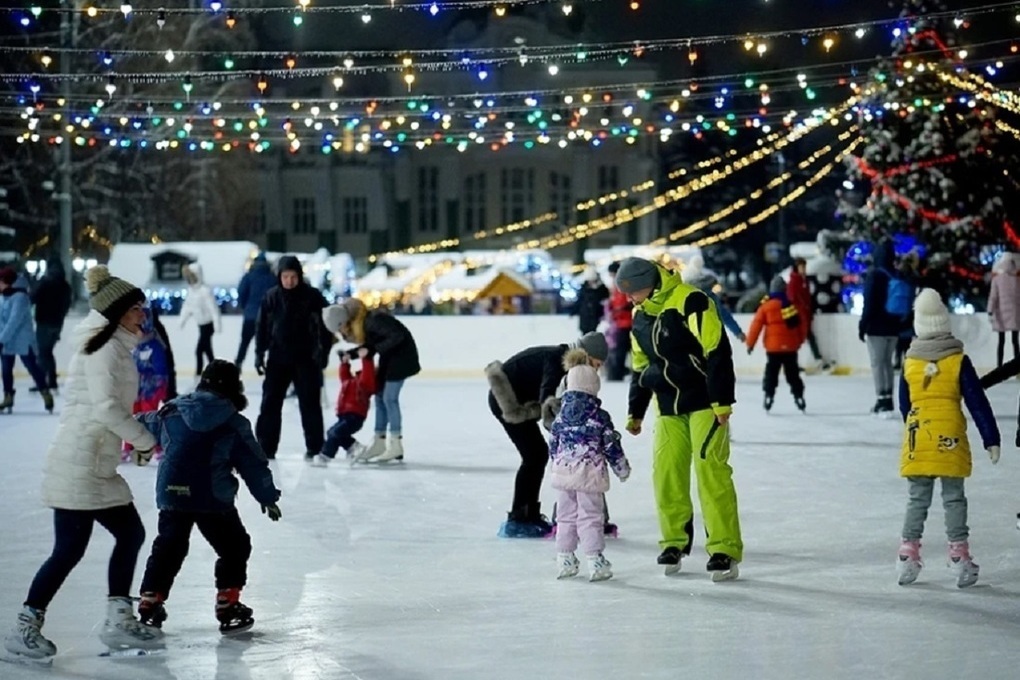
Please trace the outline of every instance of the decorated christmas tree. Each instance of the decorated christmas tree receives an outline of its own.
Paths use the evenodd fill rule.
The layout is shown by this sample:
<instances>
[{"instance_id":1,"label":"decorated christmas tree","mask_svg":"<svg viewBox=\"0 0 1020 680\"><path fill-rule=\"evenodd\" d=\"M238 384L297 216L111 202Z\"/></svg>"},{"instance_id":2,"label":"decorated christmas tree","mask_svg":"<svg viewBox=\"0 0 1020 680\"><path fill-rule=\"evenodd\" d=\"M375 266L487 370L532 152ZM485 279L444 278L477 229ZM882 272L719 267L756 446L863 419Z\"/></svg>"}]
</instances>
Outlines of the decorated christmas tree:
<instances>
[{"instance_id":1,"label":"decorated christmas tree","mask_svg":"<svg viewBox=\"0 0 1020 680\"><path fill-rule=\"evenodd\" d=\"M906 0L900 21L892 28L892 54L869 72L868 80L855 86L860 99L855 109L865 145L857 156L848 157L848 186L867 195L862 205L845 199L841 208L849 230L864 241L895 240L899 250L917 248L931 277L946 282L947 292L961 301L980 301L984 298L986 274L992 261L1002 250L1020 251L1020 220L1016 198L1018 165L1015 113L992 103L996 98L979 96L978 80L968 69L968 49L958 44L954 29L966 28L966 20L944 13L944 8L922 0ZM926 18L926 13L938 13L939 19Z\"/></svg>"}]
</instances>

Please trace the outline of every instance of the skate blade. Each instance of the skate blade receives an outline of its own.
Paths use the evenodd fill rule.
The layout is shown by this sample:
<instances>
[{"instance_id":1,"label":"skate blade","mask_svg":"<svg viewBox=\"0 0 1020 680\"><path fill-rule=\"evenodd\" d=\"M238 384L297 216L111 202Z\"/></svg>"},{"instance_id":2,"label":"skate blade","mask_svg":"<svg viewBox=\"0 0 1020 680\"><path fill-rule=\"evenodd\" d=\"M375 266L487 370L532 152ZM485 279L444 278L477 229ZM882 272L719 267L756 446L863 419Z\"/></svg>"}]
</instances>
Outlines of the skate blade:
<instances>
[{"instance_id":1,"label":"skate blade","mask_svg":"<svg viewBox=\"0 0 1020 680\"><path fill-rule=\"evenodd\" d=\"M711 573L711 578L713 582L722 582L736 580L739 576L739 569L735 563L729 570L723 571L716 571Z\"/></svg>"},{"instance_id":2,"label":"skate blade","mask_svg":"<svg viewBox=\"0 0 1020 680\"><path fill-rule=\"evenodd\" d=\"M231 628L219 631L225 637L230 637L239 635L250 631L254 625L255 620L251 618L250 622Z\"/></svg>"},{"instance_id":3,"label":"skate blade","mask_svg":"<svg viewBox=\"0 0 1020 680\"><path fill-rule=\"evenodd\" d=\"M53 663L53 657L33 657L12 652L7 652L0 656L0 660L12 664L33 667L50 667Z\"/></svg>"},{"instance_id":4,"label":"skate blade","mask_svg":"<svg viewBox=\"0 0 1020 680\"><path fill-rule=\"evenodd\" d=\"M562 572L557 576L557 580L565 580L577 576L579 572L577 571L572 571L568 572Z\"/></svg>"},{"instance_id":5,"label":"skate blade","mask_svg":"<svg viewBox=\"0 0 1020 680\"><path fill-rule=\"evenodd\" d=\"M151 649L143 648L125 648L123 649L110 649L99 654L100 657L107 658L133 658L159 655L165 653L165 649L161 648L155 648Z\"/></svg>"},{"instance_id":6,"label":"skate blade","mask_svg":"<svg viewBox=\"0 0 1020 680\"><path fill-rule=\"evenodd\" d=\"M672 576L680 573L681 569L681 564L680 563L673 565L664 565L664 572L665 576Z\"/></svg>"},{"instance_id":7,"label":"skate blade","mask_svg":"<svg viewBox=\"0 0 1020 680\"><path fill-rule=\"evenodd\" d=\"M611 574L594 574L589 577L589 582L600 582L605 581L611 579L613 575Z\"/></svg>"}]
</instances>

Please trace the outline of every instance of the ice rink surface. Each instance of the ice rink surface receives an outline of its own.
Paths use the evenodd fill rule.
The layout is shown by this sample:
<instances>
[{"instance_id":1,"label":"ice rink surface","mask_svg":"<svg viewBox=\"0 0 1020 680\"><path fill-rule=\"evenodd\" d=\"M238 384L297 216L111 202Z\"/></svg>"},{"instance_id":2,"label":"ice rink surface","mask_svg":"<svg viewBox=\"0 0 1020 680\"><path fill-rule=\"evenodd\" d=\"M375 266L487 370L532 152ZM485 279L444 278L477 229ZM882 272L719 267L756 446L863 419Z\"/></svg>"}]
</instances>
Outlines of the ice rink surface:
<instances>
[{"instance_id":1,"label":"ice rink surface","mask_svg":"<svg viewBox=\"0 0 1020 680\"><path fill-rule=\"evenodd\" d=\"M699 512L696 550L677 577L666 578L656 565L658 530L652 494L649 433L623 439L635 472L627 484L615 483L607 499L621 536L606 547L616 575L610 582L557 581L552 541L497 539L496 531L508 508L518 456L488 411L484 380L411 379L403 391L405 465L314 468L304 463L297 404L287 401L282 449L272 468L282 495L283 521L270 523L242 487L239 508L255 544L243 600L255 609L256 626L246 639L221 638L214 619L213 553L195 531L190 555L168 602L167 653L140 659L99 659L110 536L97 526L87 555L52 604L44 631L60 649L51 669L0 663L0 678L236 680L362 680L729 678L850 678L1003 679L1020 677L1020 534L1013 525L1020 506L1020 455L1014 445L1018 383L1011 382L990 393L1005 440L1001 464L992 467L973 428L974 475L968 482L972 551L982 570L978 586L959 591L946 566L941 502L936 498L924 539L925 569L914 587L896 585L895 557L907 486L897 473L901 424L865 415L874 401L870 378L815 376L808 378L808 415L798 414L782 385L773 415L763 414L757 380L740 379L732 451L746 550L740 581L713 585L706 574ZM51 511L41 505L38 492L43 456L57 422L21 382L14 414L0 416L0 459L0 629L8 630L37 569L52 547ZM138 565L136 588L156 523L153 495L155 468L122 467L150 535ZM627 409L624 385L604 384L603 401L621 427ZM250 418L257 414L259 383L249 376ZM544 510L551 513L554 491L543 489ZM371 419L360 440L370 440ZM330 400L338 387L328 380Z\"/></svg>"}]
</instances>

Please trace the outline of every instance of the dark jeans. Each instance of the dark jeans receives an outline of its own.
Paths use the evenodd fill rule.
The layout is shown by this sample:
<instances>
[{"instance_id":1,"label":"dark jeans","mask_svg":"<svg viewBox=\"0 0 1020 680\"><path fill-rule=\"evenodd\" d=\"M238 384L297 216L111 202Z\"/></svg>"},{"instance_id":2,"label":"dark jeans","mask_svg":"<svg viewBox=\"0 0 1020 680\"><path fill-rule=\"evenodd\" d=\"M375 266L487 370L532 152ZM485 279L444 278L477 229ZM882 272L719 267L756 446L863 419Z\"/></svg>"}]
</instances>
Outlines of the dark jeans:
<instances>
[{"instance_id":1,"label":"dark jeans","mask_svg":"<svg viewBox=\"0 0 1020 680\"><path fill-rule=\"evenodd\" d=\"M614 345L610 352L607 370L607 376L609 381L621 381L625 379L627 375L626 360L631 348L630 337L630 329L613 329Z\"/></svg>"},{"instance_id":2,"label":"dark jeans","mask_svg":"<svg viewBox=\"0 0 1020 680\"><path fill-rule=\"evenodd\" d=\"M197 363L196 376L200 376L203 370L204 364L203 359L207 359L211 363L214 359L212 344L212 337L214 333L214 323L204 324L199 326L199 336L196 348L196 359Z\"/></svg>"},{"instance_id":3,"label":"dark jeans","mask_svg":"<svg viewBox=\"0 0 1020 680\"><path fill-rule=\"evenodd\" d=\"M39 349L39 366L46 382L46 386L54 390L57 386L57 368L54 353L55 344L59 341L62 329L62 325L38 324L36 330L37 342Z\"/></svg>"},{"instance_id":4,"label":"dark jeans","mask_svg":"<svg viewBox=\"0 0 1020 680\"><path fill-rule=\"evenodd\" d=\"M338 416L337 422L327 431L321 453L329 458L334 458L340 448L347 449L355 442L353 435L361 429L365 421L365 417L351 413L345 413Z\"/></svg>"},{"instance_id":5,"label":"dark jeans","mask_svg":"<svg viewBox=\"0 0 1020 680\"><path fill-rule=\"evenodd\" d=\"M289 386L293 382L296 390L307 452L317 453L322 449L324 438L323 416L319 401L323 372L315 362L283 363L270 359L266 367L260 411L256 424L256 437L268 457L275 457L279 444L283 403Z\"/></svg>"},{"instance_id":6,"label":"dark jeans","mask_svg":"<svg viewBox=\"0 0 1020 680\"><path fill-rule=\"evenodd\" d=\"M242 325L241 338L235 363L240 367L243 363L246 357L249 346L254 337L256 330L256 319L250 319L244 318Z\"/></svg>"},{"instance_id":7,"label":"dark jeans","mask_svg":"<svg viewBox=\"0 0 1020 680\"><path fill-rule=\"evenodd\" d=\"M216 588L220 590L230 588L244 588L247 578L247 563L251 553L251 540L243 525L236 509L221 513L197 513L160 510L158 520L158 534L153 542L151 554L148 558L140 592L151 592L160 594L166 599L189 551L189 543L192 526L196 527L216 553L215 574Z\"/></svg>"},{"instance_id":8,"label":"dark jeans","mask_svg":"<svg viewBox=\"0 0 1020 680\"><path fill-rule=\"evenodd\" d=\"M516 476L513 502L511 508L511 517L515 519L528 519L538 516L540 488L549 458L548 444L537 421L528 421L517 424L506 423L502 418L500 409L494 397L490 391L489 396L490 409L502 426L521 456L522 461Z\"/></svg>"},{"instance_id":9,"label":"dark jeans","mask_svg":"<svg viewBox=\"0 0 1020 680\"><path fill-rule=\"evenodd\" d=\"M814 334L812 325L809 325L807 337L807 341L812 355L816 361L823 361L823 359L815 334Z\"/></svg>"},{"instance_id":10,"label":"dark jeans","mask_svg":"<svg viewBox=\"0 0 1020 680\"><path fill-rule=\"evenodd\" d=\"M763 389L766 396L773 397L779 381L779 372L783 369L787 381L795 398L802 397L805 389L800 373L797 354L793 352L785 353L768 353L763 382Z\"/></svg>"},{"instance_id":11,"label":"dark jeans","mask_svg":"<svg viewBox=\"0 0 1020 680\"><path fill-rule=\"evenodd\" d=\"M19 357L34 381L37 389L42 390L47 389L46 379L41 369L37 363L34 352L30 349L28 353ZM0 373L2 373L3 392L9 393L14 391L14 377L13 373L15 361L15 355L4 355L0 356Z\"/></svg>"},{"instance_id":12,"label":"dark jeans","mask_svg":"<svg viewBox=\"0 0 1020 680\"><path fill-rule=\"evenodd\" d=\"M1004 355L1006 332L998 332L997 357L997 367L1001 367L1004 362ZM1010 333L1014 359L1020 357L1020 332L1016 331L1011 331Z\"/></svg>"},{"instance_id":13,"label":"dark jeans","mask_svg":"<svg viewBox=\"0 0 1020 680\"><path fill-rule=\"evenodd\" d=\"M50 556L38 571L31 585L25 604L36 609L45 610L68 576L84 555L92 533L93 523L97 522L113 535L116 542L110 557L108 573L108 597L129 597L138 554L144 542L146 532L133 503L100 510L76 510L54 509L54 547Z\"/></svg>"}]
</instances>

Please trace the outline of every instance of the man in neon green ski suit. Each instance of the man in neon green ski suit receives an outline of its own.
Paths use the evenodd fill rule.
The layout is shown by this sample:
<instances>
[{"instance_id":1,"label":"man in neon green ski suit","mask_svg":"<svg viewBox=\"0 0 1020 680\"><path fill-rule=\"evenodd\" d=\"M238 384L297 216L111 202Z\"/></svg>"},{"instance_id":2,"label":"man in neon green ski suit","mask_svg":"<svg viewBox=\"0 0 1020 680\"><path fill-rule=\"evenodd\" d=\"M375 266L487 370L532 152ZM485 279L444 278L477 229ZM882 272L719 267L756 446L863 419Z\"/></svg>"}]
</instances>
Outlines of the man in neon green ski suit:
<instances>
[{"instance_id":1,"label":"man in neon green ski suit","mask_svg":"<svg viewBox=\"0 0 1020 680\"><path fill-rule=\"evenodd\" d=\"M653 480L662 538L658 563L664 565L668 574L679 572L681 557L690 553L693 536L693 508L690 491L692 461L707 535L708 569L715 581L735 578L743 550L732 470L728 461L730 452L728 423L735 397L735 381L731 348L715 305L701 290L683 283L680 276L642 258L624 259L617 274L617 287L630 297L635 306L631 339L633 354L627 430L635 435L641 432L643 419L654 394L658 414L654 425Z\"/></svg>"}]
</instances>

